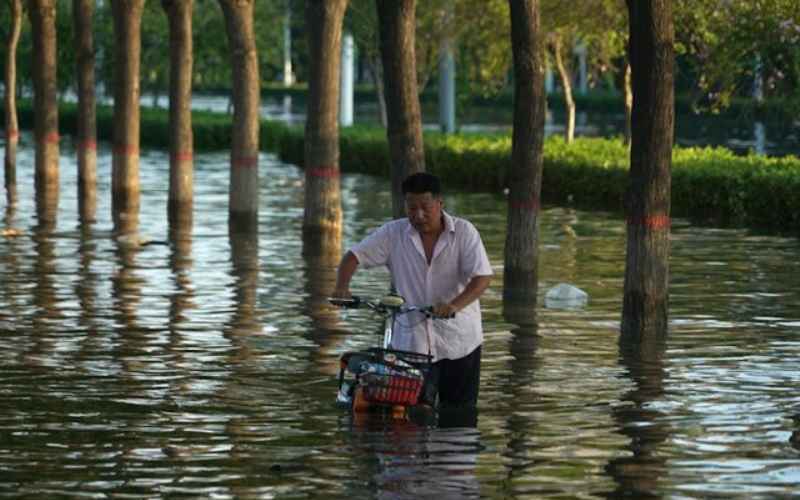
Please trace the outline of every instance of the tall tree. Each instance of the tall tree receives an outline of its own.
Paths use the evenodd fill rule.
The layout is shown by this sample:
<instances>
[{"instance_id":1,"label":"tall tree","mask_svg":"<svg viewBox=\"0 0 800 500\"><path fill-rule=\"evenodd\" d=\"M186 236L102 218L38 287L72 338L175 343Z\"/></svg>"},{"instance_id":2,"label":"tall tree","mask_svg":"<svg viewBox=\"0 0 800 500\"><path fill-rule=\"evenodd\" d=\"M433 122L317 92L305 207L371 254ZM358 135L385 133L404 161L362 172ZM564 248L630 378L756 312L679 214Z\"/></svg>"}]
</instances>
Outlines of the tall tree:
<instances>
[{"instance_id":1,"label":"tall tree","mask_svg":"<svg viewBox=\"0 0 800 500\"><path fill-rule=\"evenodd\" d=\"M97 157L96 144L96 123L95 62L93 32L94 0L73 0L73 17L75 38L78 104L77 125L78 198L80 220L86 222L94 221L96 214L96 161Z\"/></svg>"},{"instance_id":2,"label":"tall tree","mask_svg":"<svg viewBox=\"0 0 800 500\"><path fill-rule=\"evenodd\" d=\"M510 301L521 301L535 304L538 281L538 217L542 176L545 112L543 39L540 28L539 0L509 0L514 74L514 109L511 164L509 186L507 229L504 263L504 297Z\"/></svg>"},{"instance_id":3,"label":"tall tree","mask_svg":"<svg viewBox=\"0 0 800 500\"><path fill-rule=\"evenodd\" d=\"M138 226L140 199L139 167L140 123L140 85L141 21L145 0L112 0L111 5L114 30L114 84L113 88L114 104L113 117L112 208L116 230L123 232L134 231Z\"/></svg>"},{"instance_id":4,"label":"tall tree","mask_svg":"<svg viewBox=\"0 0 800 500\"><path fill-rule=\"evenodd\" d=\"M342 23L348 0L308 0L305 7L306 27L309 49L309 96L306 116L304 152L305 178L305 195L304 230L314 232L327 228L340 231L342 217L341 210L339 164L339 129L338 125Z\"/></svg>"},{"instance_id":5,"label":"tall tree","mask_svg":"<svg viewBox=\"0 0 800 500\"><path fill-rule=\"evenodd\" d=\"M5 123L6 143L4 165L4 180L8 206L14 205L17 199L16 176L16 153L19 136L16 100L17 67L16 62L17 49L21 33L23 5L21 0L9 0L10 15L10 27L7 40L5 72L5 97L4 101L5 111Z\"/></svg>"},{"instance_id":6,"label":"tall tree","mask_svg":"<svg viewBox=\"0 0 800 500\"><path fill-rule=\"evenodd\" d=\"M170 70L169 113L170 119L170 181L168 207L168 216L171 223L182 220L185 226L191 227L193 204L193 142L191 106L193 55L192 26L193 0L162 0L162 5L166 12L169 20Z\"/></svg>"},{"instance_id":7,"label":"tall tree","mask_svg":"<svg viewBox=\"0 0 800 500\"><path fill-rule=\"evenodd\" d=\"M672 0L627 0L630 27L629 50L633 87L632 140L630 158L630 180L625 202L627 221L627 247L622 319L622 332L626 335L657 335L666 334L668 315L669 247L670 219L671 163L674 128L674 35L672 13Z\"/></svg>"},{"instance_id":8,"label":"tall tree","mask_svg":"<svg viewBox=\"0 0 800 500\"><path fill-rule=\"evenodd\" d=\"M402 217L405 209L401 192L401 183L408 175L425 170L421 116L418 92L415 50L415 0L376 0L379 23L380 46L387 110L388 127L387 131L391 160L391 174L393 209L394 218Z\"/></svg>"},{"instance_id":9,"label":"tall tree","mask_svg":"<svg viewBox=\"0 0 800 500\"><path fill-rule=\"evenodd\" d=\"M225 19L232 71L233 117L232 147L230 157L229 224L232 230L254 231L256 226L258 215L258 174L260 90L259 71L253 24L254 0L219 0Z\"/></svg>"},{"instance_id":10,"label":"tall tree","mask_svg":"<svg viewBox=\"0 0 800 500\"><path fill-rule=\"evenodd\" d=\"M36 143L35 166L35 180L37 199L40 208L39 215L48 218L55 217L55 207L58 203L59 165L58 102L57 97L57 56L55 20L56 12L56 0L30 0L29 9L33 46L34 111L35 118L34 133Z\"/></svg>"}]
</instances>

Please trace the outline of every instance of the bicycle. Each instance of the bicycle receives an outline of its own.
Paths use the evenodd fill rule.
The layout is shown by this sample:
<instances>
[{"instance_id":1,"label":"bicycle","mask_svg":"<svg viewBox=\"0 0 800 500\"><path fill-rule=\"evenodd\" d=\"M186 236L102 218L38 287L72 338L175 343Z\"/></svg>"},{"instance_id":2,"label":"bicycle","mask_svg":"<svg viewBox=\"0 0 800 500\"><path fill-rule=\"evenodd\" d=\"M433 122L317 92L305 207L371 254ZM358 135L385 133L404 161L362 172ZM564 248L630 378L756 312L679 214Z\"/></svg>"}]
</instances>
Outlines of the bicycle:
<instances>
[{"instance_id":1,"label":"bicycle","mask_svg":"<svg viewBox=\"0 0 800 500\"><path fill-rule=\"evenodd\" d=\"M365 300L355 296L348 299L330 298L329 302L337 307L353 309L366 308L384 317L384 337L382 347L344 353L340 359L339 384L336 403L341 406L348 407L355 413L375 411L386 411L398 418L404 417L410 407L428 403L421 400L427 376L432 365L432 355L392 349L391 342L397 318L401 315L416 312L423 313L427 318L442 319L449 319L434 315L432 306L420 306L406 305L404 298L398 295L388 295L376 300Z\"/></svg>"}]
</instances>

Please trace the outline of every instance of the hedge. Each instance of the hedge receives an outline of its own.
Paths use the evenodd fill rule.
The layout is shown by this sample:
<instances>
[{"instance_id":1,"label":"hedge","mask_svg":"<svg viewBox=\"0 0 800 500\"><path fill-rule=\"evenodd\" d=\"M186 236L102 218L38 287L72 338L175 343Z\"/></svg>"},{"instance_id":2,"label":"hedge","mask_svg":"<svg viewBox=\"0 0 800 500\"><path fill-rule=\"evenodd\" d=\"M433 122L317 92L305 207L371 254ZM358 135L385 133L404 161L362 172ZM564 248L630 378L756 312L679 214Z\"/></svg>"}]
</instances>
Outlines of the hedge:
<instances>
[{"instance_id":1,"label":"hedge","mask_svg":"<svg viewBox=\"0 0 800 500\"><path fill-rule=\"evenodd\" d=\"M694 148L676 147L673 152L672 183L672 214L706 224L755 228L763 231L794 234L800 233L800 159L794 156L776 158L754 155L739 156L724 148ZM570 204L579 208L620 211L628 179L628 148L618 139L578 138L568 146L560 136L551 136L545 141L542 202L563 205ZM499 193L506 187L511 153L511 140L508 134L461 134L449 135L426 131L424 138L427 170L440 176L446 184L464 189ZM343 171L388 176L390 160L385 130L374 127L356 126L340 130L340 164ZM276 154L281 160L303 166L303 131L301 127L265 120L261 127L261 148ZM195 148L199 151L226 149L230 147L231 117L226 114L195 110L193 118ZM168 148L168 111L163 109L143 108L141 114L141 143L143 147ZM98 139L111 140L113 116L110 106L97 106ZM76 128L76 105L64 103L60 109L60 127L63 132L72 133ZM30 101L20 101L18 113L21 127L33 128L33 113Z\"/></svg>"}]
</instances>

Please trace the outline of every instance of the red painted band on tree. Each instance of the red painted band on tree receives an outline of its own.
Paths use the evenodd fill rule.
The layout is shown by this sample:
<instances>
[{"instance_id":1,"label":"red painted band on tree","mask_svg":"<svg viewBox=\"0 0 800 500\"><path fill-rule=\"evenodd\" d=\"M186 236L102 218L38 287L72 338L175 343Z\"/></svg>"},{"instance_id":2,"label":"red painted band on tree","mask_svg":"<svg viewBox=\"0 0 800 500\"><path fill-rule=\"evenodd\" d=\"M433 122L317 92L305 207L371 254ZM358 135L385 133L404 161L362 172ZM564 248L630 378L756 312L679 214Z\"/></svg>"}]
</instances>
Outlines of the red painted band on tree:
<instances>
[{"instance_id":1,"label":"red painted band on tree","mask_svg":"<svg viewBox=\"0 0 800 500\"><path fill-rule=\"evenodd\" d=\"M77 144L77 149L97 151L97 145L96 141L92 140L87 140L81 142Z\"/></svg>"},{"instance_id":2,"label":"red painted band on tree","mask_svg":"<svg viewBox=\"0 0 800 500\"><path fill-rule=\"evenodd\" d=\"M6 137L8 141L11 141L18 140L19 136L19 131L14 129L12 129L6 131Z\"/></svg>"},{"instance_id":3,"label":"red painted band on tree","mask_svg":"<svg viewBox=\"0 0 800 500\"><path fill-rule=\"evenodd\" d=\"M49 144L58 144L60 141L60 135L56 132L51 132L43 137L43 142Z\"/></svg>"},{"instance_id":4,"label":"red painted band on tree","mask_svg":"<svg viewBox=\"0 0 800 500\"><path fill-rule=\"evenodd\" d=\"M638 226L645 227L649 229L660 230L669 228L671 225L671 217L664 215L652 215L650 216L633 216L627 218L627 224L631 226Z\"/></svg>"},{"instance_id":5,"label":"red painted band on tree","mask_svg":"<svg viewBox=\"0 0 800 500\"><path fill-rule=\"evenodd\" d=\"M113 154L121 156L139 156L139 148L136 146L122 144L124 145L118 145L114 146L113 150Z\"/></svg>"},{"instance_id":6,"label":"red painted band on tree","mask_svg":"<svg viewBox=\"0 0 800 500\"><path fill-rule=\"evenodd\" d=\"M258 156L248 157L235 157L231 156L231 164L233 167L248 168L258 167Z\"/></svg>"},{"instance_id":7,"label":"red painted band on tree","mask_svg":"<svg viewBox=\"0 0 800 500\"><path fill-rule=\"evenodd\" d=\"M186 161L192 161L193 159L193 152L189 151L181 151L183 152L178 152L171 155L172 159L175 161L181 162Z\"/></svg>"},{"instance_id":8,"label":"red painted band on tree","mask_svg":"<svg viewBox=\"0 0 800 500\"><path fill-rule=\"evenodd\" d=\"M339 177L340 173L338 168L331 166L318 166L318 167L307 168L307 174L312 177L325 178L334 178Z\"/></svg>"},{"instance_id":9,"label":"red painted band on tree","mask_svg":"<svg viewBox=\"0 0 800 500\"><path fill-rule=\"evenodd\" d=\"M528 210L531 211L536 212L540 209L540 205L538 199L533 198L526 200L511 200L510 204L511 208L516 209Z\"/></svg>"}]
</instances>

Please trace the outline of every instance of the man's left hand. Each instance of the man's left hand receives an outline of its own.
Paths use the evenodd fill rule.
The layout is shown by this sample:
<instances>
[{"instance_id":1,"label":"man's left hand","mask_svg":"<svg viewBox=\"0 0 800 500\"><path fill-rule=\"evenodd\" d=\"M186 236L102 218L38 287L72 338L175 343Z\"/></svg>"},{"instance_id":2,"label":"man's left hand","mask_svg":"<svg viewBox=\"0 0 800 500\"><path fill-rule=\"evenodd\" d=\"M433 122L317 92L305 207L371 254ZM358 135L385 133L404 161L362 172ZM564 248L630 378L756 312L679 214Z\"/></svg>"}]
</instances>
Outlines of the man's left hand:
<instances>
[{"instance_id":1,"label":"man's left hand","mask_svg":"<svg viewBox=\"0 0 800 500\"><path fill-rule=\"evenodd\" d=\"M433 306L433 315L439 317L448 318L454 316L458 311L457 307L450 303L441 303Z\"/></svg>"}]
</instances>

